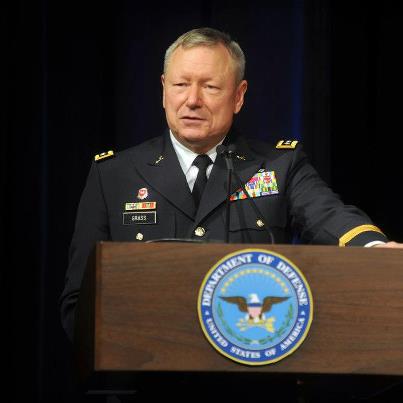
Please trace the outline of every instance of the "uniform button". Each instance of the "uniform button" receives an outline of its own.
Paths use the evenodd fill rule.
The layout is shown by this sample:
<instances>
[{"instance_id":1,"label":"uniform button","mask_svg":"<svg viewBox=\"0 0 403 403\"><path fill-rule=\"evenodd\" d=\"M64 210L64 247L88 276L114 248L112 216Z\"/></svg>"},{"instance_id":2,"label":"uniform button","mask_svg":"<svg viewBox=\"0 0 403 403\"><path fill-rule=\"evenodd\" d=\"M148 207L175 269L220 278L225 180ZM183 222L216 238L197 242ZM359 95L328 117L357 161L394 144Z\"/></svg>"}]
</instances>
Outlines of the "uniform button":
<instances>
[{"instance_id":1,"label":"uniform button","mask_svg":"<svg viewBox=\"0 0 403 403\"><path fill-rule=\"evenodd\" d=\"M144 237L142 233L138 232L140 233L137 233L135 238L137 238L135 239L140 241L143 240Z\"/></svg>"},{"instance_id":2,"label":"uniform button","mask_svg":"<svg viewBox=\"0 0 403 403\"><path fill-rule=\"evenodd\" d=\"M260 219L259 218L256 222L256 225L259 227L263 227L264 226L264 222Z\"/></svg>"},{"instance_id":3,"label":"uniform button","mask_svg":"<svg viewBox=\"0 0 403 403\"><path fill-rule=\"evenodd\" d=\"M194 232L196 236L200 237L204 236L206 231L205 230L203 227L197 227Z\"/></svg>"}]
</instances>

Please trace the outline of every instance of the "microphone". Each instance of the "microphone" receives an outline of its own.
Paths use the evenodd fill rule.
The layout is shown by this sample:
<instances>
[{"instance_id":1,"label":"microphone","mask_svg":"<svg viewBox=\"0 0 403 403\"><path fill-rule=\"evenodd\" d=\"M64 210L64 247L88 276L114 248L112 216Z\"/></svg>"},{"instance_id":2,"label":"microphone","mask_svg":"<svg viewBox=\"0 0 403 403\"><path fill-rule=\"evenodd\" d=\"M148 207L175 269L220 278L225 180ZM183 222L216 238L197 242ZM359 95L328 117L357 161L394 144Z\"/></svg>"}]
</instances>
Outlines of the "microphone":
<instances>
[{"instance_id":1,"label":"microphone","mask_svg":"<svg viewBox=\"0 0 403 403\"><path fill-rule=\"evenodd\" d=\"M222 145L218 145L216 149L217 153L224 156L228 171L229 170L235 171L234 170L234 168L232 158L235 153L236 148L234 144L231 144L227 146L220 144Z\"/></svg>"},{"instance_id":2,"label":"microphone","mask_svg":"<svg viewBox=\"0 0 403 403\"><path fill-rule=\"evenodd\" d=\"M275 243L275 242L273 233L265 221L264 216L260 211L252 197L249 194L239 176L234 168L232 159L235 154L236 146L233 144L227 146L221 145L217 146L217 154L222 155L225 159L227 167L227 193L226 216L226 242L229 243L230 206L231 186L231 178L233 173L235 177L246 197L249 201L255 213L257 219L261 221L269 237L271 245Z\"/></svg>"}]
</instances>

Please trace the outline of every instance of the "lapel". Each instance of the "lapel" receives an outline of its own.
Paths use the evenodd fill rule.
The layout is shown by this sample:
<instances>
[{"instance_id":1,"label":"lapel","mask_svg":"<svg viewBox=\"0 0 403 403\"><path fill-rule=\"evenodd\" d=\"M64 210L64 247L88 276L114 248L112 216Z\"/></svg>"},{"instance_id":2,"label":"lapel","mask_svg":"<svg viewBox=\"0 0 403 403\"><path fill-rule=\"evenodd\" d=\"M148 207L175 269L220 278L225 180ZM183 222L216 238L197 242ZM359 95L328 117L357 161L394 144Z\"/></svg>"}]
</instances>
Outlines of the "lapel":
<instances>
[{"instance_id":1,"label":"lapel","mask_svg":"<svg viewBox=\"0 0 403 403\"><path fill-rule=\"evenodd\" d=\"M224 158L218 155L212 170L201 200L195 219L195 225L202 221L206 216L218 206L226 201L227 195L227 170ZM235 133L231 133L227 138L225 142L227 145L231 142L236 145L236 157L234 157L234 168L244 185L263 165L264 161L262 157L259 158L249 147L247 143L243 137L239 136ZM231 194L240 188L239 183L233 175L232 181Z\"/></svg>"},{"instance_id":2,"label":"lapel","mask_svg":"<svg viewBox=\"0 0 403 403\"><path fill-rule=\"evenodd\" d=\"M169 137L169 132L152 144L149 150L142 150L136 159L136 168L142 177L155 189L190 218L193 219L195 214L195 205L188 185Z\"/></svg>"}]
</instances>

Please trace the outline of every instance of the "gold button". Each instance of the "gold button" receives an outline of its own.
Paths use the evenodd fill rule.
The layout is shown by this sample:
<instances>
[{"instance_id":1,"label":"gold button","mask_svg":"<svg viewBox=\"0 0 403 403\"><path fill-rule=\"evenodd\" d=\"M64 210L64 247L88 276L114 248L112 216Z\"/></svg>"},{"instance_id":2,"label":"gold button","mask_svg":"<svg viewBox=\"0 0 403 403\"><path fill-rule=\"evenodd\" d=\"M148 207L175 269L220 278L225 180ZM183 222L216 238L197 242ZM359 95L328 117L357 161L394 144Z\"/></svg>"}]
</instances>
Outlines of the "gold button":
<instances>
[{"instance_id":1,"label":"gold button","mask_svg":"<svg viewBox=\"0 0 403 403\"><path fill-rule=\"evenodd\" d=\"M140 233L137 233L135 238L137 238L135 239L140 241L143 240L144 237L142 233L138 232Z\"/></svg>"},{"instance_id":2,"label":"gold button","mask_svg":"<svg viewBox=\"0 0 403 403\"><path fill-rule=\"evenodd\" d=\"M259 218L256 222L256 225L259 227L263 227L264 226L264 222L260 219Z\"/></svg>"},{"instance_id":3,"label":"gold button","mask_svg":"<svg viewBox=\"0 0 403 403\"><path fill-rule=\"evenodd\" d=\"M196 236L197 236L201 237L204 236L206 231L205 230L203 227L197 227L194 232Z\"/></svg>"}]
</instances>

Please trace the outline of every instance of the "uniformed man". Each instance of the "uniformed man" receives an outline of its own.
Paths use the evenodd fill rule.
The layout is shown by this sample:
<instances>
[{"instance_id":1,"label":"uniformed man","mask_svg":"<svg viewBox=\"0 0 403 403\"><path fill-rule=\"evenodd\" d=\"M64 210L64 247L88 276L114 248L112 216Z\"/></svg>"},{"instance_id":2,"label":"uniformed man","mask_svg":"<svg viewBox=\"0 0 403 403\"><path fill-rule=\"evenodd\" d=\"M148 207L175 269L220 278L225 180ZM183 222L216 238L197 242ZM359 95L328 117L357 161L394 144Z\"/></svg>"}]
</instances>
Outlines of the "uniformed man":
<instances>
[{"instance_id":1,"label":"uniformed man","mask_svg":"<svg viewBox=\"0 0 403 403\"><path fill-rule=\"evenodd\" d=\"M80 201L74 234L71 245L65 288L61 297L62 322L67 333L72 339L75 308L88 256L95 243L102 240L142 242L161 238L192 239L223 241L227 235L225 230L226 182L227 171L223 155L217 155L217 145L233 144L233 165L244 187L234 180L231 191L229 241L247 243L270 243L270 233L276 243L290 243L295 232L304 243L321 244L371 246L378 244L394 246L363 212L355 207L345 205L318 176L297 141L281 141L275 145L245 139L232 128L233 117L243 106L247 83L244 79L245 59L241 48L224 33L208 28L191 30L178 38L166 51L162 81L163 101L168 127L164 135L117 154L111 151L96 156ZM252 198L262 216L257 216L254 206L247 198L245 192Z\"/></svg>"}]
</instances>

